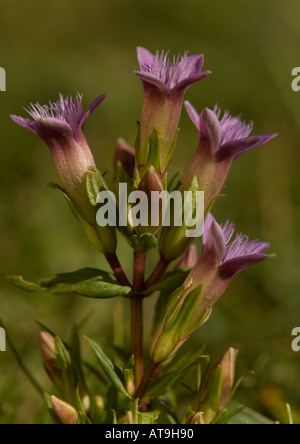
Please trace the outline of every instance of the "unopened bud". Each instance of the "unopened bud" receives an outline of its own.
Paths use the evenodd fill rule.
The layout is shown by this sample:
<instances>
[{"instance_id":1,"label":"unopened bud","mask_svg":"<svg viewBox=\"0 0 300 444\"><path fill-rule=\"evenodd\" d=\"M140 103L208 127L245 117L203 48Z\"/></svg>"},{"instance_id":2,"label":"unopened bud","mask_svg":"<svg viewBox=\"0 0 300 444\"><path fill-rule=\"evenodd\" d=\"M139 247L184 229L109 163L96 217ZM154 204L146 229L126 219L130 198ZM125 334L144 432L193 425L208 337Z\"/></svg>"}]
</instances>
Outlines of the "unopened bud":
<instances>
[{"instance_id":1,"label":"unopened bud","mask_svg":"<svg viewBox=\"0 0 300 444\"><path fill-rule=\"evenodd\" d=\"M235 374L236 360L238 351L231 347L226 353L221 360L219 365L221 366L222 370L222 387L220 399L219 404L219 408L221 409L225 408L230 399L234 385L235 379Z\"/></svg>"},{"instance_id":2,"label":"unopened bud","mask_svg":"<svg viewBox=\"0 0 300 444\"><path fill-rule=\"evenodd\" d=\"M66 425L77 425L79 416L76 410L69 404L54 396L51 396L51 398L53 410L56 415L61 422Z\"/></svg>"},{"instance_id":3,"label":"unopened bud","mask_svg":"<svg viewBox=\"0 0 300 444\"><path fill-rule=\"evenodd\" d=\"M58 366L56 354L55 349L55 338L49 333L44 330L40 329L38 337L39 337L39 342L42 359L44 367L48 375L57 388L61 389L63 384L63 375L62 371Z\"/></svg>"},{"instance_id":4,"label":"unopened bud","mask_svg":"<svg viewBox=\"0 0 300 444\"><path fill-rule=\"evenodd\" d=\"M134 176L135 158L135 151L127 144L125 140L120 138L119 140L118 138L117 146L115 154L114 163L116 172L118 172L118 166L121 166L123 170L128 176L132 180Z\"/></svg>"}]
</instances>

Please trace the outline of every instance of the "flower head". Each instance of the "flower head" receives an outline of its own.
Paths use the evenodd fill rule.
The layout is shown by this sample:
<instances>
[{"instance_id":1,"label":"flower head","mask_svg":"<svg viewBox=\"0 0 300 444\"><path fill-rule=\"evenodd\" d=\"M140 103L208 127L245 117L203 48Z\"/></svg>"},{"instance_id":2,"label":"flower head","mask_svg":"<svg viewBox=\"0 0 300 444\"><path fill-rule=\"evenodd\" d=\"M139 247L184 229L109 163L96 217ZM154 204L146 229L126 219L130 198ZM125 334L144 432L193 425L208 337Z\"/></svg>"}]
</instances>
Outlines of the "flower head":
<instances>
[{"instance_id":1,"label":"flower head","mask_svg":"<svg viewBox=\"0 0 300 444\"><path fill-rule=\"evenodd\" d=\"M31 104L26 110L33 120L27 119L13 115L11 117L13 121L39 135L46 143L50 140L47 136L47 132L42 131L48 127L51 132L51 130L63 133L68 136L71 132L75 140L79 141L82 135L83 125L89 116L100 104L104 100L105 95L99 96L91 105L85 114L83 110L82 100L83 96L78 93L75 99L71 97L64 98L62 94L59 95L59 100L56 102L49 102L49 105ZM50 136L49 131L48 136Z\"/></svg>"},{"instance_id":2,"label":"flower head","mask_svg":"<svg viewBox=\"0 0 300 444\"><path fill-rule=\"evenodd\" d=\"M247 123L242 121L240 116L232 117L227 110L222 117L221 111L217 106L212 110L206 108L200 115L190 103L186 101L185 105L188 113L199 133L199 145L192 159L185 172L183 180L183 186L186 190L196 175L198 181L199 189L205 192L205 208L209 209L222 190L234 160L242 154L252 149L264 144L274 138L277 134L263 134L255 136L251 136L253 126L253 122Z\"/></svg>"},{"instance_id":3,"label":"flower head","mask_svg":"<svg viewBox=\"0 0 300 444\"><path fill-rule=\"evenodd\" d=\"M206 218L203 237L203 246L202 255L186 279L182 287L175 291L170 300L162 326L154 340L152 350L152 359L157 363L168 360L195 331L208 320L213 307L227 288L234 276L249 266L263 261L268 257L265 253L270 244L256 240L251 242L247 236L239 234L232 240L235 229L234 225L228 222L220 227L213 217L209 214Z\"/></svg>"},{"instance_id":4,"label":"flower head","mask_svg":"<svg viewBox=\"0 0 300 444\"><path fill-rule=\"evenodd\" d=\"M202 54L189 56L187 51L183 56L174 57L172 63L169 59L169 52L162 51L161 53L157 52L153 55L145 48L139 47L137 50L137 55L140 67L139 71L134 72L141 79L145 92L140 126L139 143L137 147L137 163L143 174L147 172L142 169L147 168L147 162L151 151L151 157L155 149L157 152L155 162L157 164L156 169L158 173L164 173L172 157L174 151L180 116L185 93L192 84L204 78L210 74L210 71L202 72L204 59ZM151 137L156 130L160 145L159 151L151 146Z\"/></svg>"},{"instance_id":5,"label":"flower head","mask_svg":"<svg viewBox=\"0 0 300 444\"><path fill-rule=\"evenodd\" d=\"M84 114L82 103L82 95L78 94L76 98L69 97L65 98L60 94L58 102L49 102L49 105L32 104L26 110L33 120L13 115L11 117L14 122L38 135L49 147L62 185L69 195L85 213L89 212L89 204L87 198L85 187L85 177L89 167L95 166L95 162L83 132L83 125L88 117L104 99L105 95L98 97Z\"/></svg>"},{"instance_id":6,"label":"flower head","mask_svg":"<svg viewBox=\"0 0 300 444\"><path fill-rule=\"evenodd\" d=\"M84 114L82 103L82 95L78 94L76 98L70 97L65 98L60 94L58 102L51 102L47 105L33 104L26 110L32 119L26 119L15 115L11 116L12 120L21 126L37 134L49 147L60 181L76 215L93 245L101 252L109 254L114 252L116 247L115 230L111 227L102 230L96 224L95 208L92 204L87 192L86 181L87 173L96 165L83 131L85 121L104 99L105 95L98 97Z\"/></svg>"},{"instance_id":7,"label":"flower head","mask_svg":"<svg viewBox=\"0 0 300 444\"><path fill-rule=\"evenodd\" d=\"M202 255L197 264L191 272L186 281L186 288L188 293L203 284L203 289L199 308L202 312L212 307L221 296L235 275L241 272L249 266L254 265L263 261L269 257L265 252L271 246L267 243L256 240L250 241L248 236L238 233L233 241L235 229L234 224L227 222L223 225L219 225L210 213L205 220Z\"/></svg>"},{"instance_id":8,"label":"flower head","mask_svg":"<svg viewBox=\"0 0 300 444\"><path fill-rule=\"evenodd\" d=\"M256 240L250 241L248 236L238 233L234 240L232 240L235 230L235 226L228 221L223 225L218 225L214 218L209 214L206 219L203 240L203 255L207 255L214 256L217 264L218 271L222 278L231 278L240 272L248 266L258 263L264 260L268 257L264 252L271 246L267 243Z\"/></svg>"},{"instance_id":9,"label":"flower head","mask_svg":"<svg viewBox=\"0 0 300 444\"><path fill-rule=\"evenodd\" d=\"M144 48L140 47L137 50L138 59L140 66L140 71L135 72L141 79L145 87L148 85L153 85L159 89L160 91L170 95L182 90L186 90L190 85L208 76L212 72L208 71L202 72L204 62L204 58L202 54L189 56L187 50L183 56L173 57L172 63L169 59L169 51L162 51L160 54L158 50L155 55L154 55Z\"/></svg>"},{"instance_id":10,"label":"flower head","mask_svg":"<svg viewBox=\"0 0 300 444\"><path fill-rule=\"evenodd\" d=\"M189 102L185 102L185 106L192 121L198 130L201 140L205 139L209 142L212 153L216 156L216 160L221 160L227 158L236 158L245 152L266 143L277 135L275 134L263 134L255 136L250 136L253 129L253 122L247 123L241 120L240 116L232 117L227 109L221 118L221 109L216 105L213 111L207 108L199 115L195 108Z\"/></svg>"}]
</instances>

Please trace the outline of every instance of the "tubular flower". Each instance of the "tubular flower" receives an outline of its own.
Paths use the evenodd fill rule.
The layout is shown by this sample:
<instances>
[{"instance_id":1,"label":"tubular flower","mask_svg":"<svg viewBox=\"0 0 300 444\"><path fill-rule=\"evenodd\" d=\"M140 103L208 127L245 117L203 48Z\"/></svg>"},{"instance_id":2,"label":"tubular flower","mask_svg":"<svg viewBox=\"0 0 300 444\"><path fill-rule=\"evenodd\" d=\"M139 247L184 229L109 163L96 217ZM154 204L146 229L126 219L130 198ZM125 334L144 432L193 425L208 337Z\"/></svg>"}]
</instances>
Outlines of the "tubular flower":
<instances>
[{"instance_id":1,"label":"tubular flower","mask_svg":"<svg viewBox=\"0 0 300 444\"><path fill-rule=\"evenodd\" d=\"M149 153L149 144L153 131L156 130L160 141L159 163L161 172L165 170L172 156L175 144L181 110L185 93L192 84L204 78L210 74L210 71L202 72L204 59L202 54L188 56L187 52L181 57L174 58L172 63L169 59L169 52L158 52L154 55L150 53L147 49L140 47L136 49L141 71L134 72L141 78L145 93L140 125L140 129L139 142L137 152L137 161L140 169L146 164Z\"/></svg>"},{"instance_id":2,"label":"tubular flower","mask_svg":"<svg viewBox=\"0 0 300 444\"><path fill-rule=\"evenodd\" d=\"M262 134L255 136L250 135L253 129L253 122L248 124L244 122L238 117L232 117L227 110L221 118L221 110L216 106L213 111L207 108L199 115L193 106L188 101L185 104L189 116L199 132L199 145L186 171L183 179L184 187L188 187L194 177L197 177L199 188L205 192L205 205L206 209L210 208L213 202L221 192L233 162L238 157L242 154L250 150L266 143L275 137L277 134Z\"/></svg>"},{"instance_id":3,"label":"tubular flower","mask_svg":"<svg viewBox=\"0 0 300 444\"><path fill-rule=\"evenodd\" d=\"M234 276L249 266L263 261L268 257L265 253L270 244L258 240L250 241L247 235L239 234L232 240L235 230L234 225L228 222L221 227L209 213L206 219L203 240L203 248L201 257L187 278L180 290L175 292L171 298L168 310L159 334L155 339L153 350L153 361L159 363L168 359L175 353L185 340L207 320L214 305L222 295L230 283Z\"/></svg>"},{"instance_id":4,"label":"tubular flower","mask_svg":"<svg viewBox=\"0 0 300 444\"><path fill-rule=\"evenodd\" d=\"M69 97L65 98L60 94L58 101L53 103L49 101L49 105L32 104L26 110L33 120L13 115L11 117L14 122L38 135L49 147L52 155L61 184L70 197L79 206L83 213L90 214L90 206L85 187L85 177L89 167L95 166L95 162L83 132L83 126L88 117L98 106L104 100L105 95L98 97L84 114L82 103L82 95L77 95L76 99Z\"/></svg>"}]
</instances>

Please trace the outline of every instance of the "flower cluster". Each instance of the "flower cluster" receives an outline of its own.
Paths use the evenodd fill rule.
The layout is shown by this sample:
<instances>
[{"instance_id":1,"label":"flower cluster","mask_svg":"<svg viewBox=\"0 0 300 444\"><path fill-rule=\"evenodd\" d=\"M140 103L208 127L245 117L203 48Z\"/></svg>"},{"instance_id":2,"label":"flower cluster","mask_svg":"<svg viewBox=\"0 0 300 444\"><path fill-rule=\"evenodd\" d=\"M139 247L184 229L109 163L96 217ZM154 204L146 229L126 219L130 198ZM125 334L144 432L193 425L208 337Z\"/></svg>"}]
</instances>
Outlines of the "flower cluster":
<instances>
[{"instance_id":1,"label":"flower cluster","mask_svg":"<svg viewBox=\"0 0 300 444\"><path fill-rule=\"evenodd\" d=\"M139 47L137 53L140 69L134 73L143 81L144 97L136 142L135 150L123 139L118 139L114 159L114 185L124 184L130 200L119 199L121 223L116 217L113 226L97 223L97 213L100 207L102 216L111 209L99 197L99 193L104 192L108 202L113 193L96 164L83 130L87 117L104 101L105 95L98 97L84 114L81 95L65 98L60 94L58 101L47 105L31 104L26 110L31 118L11 116L13 121L39 136L49 148L60 180L60 185L52 185L66 197L73 212L82 225L90 241L108 260L113 273L88 268L71 273L65 273L31 283L20 277L9 277L12 283L27 291L46 291L53 294L73 294L96 299L118 297L124 297L131 300L132 360L122 369L114 365L95 341L86 338L112 387L131 403L136 399L140 407L138 414L135 406L135 420L148 421L149 401L161 394L169 384L177 378L178 369L159 377L161 365L168 363L181 346L209 317L214 306L235 276L249 266L265 261L269 244L258 240L250 241L247 235L239 234L234 237L235 227L230 221L220 226L212 215L213 205L222 191L233 162L241 155L270 141L276 134L252 135L253 122L247 123L216 106L213 110L206 108L199 114L189 102L185 102L185 108L199 135L199 143L183 174L169 180L167 171L175 150L185 94L191 85L208 77L212 72L203 70L204 60L203 54L193 55L185 54L170 59L169 52L150 53L147 49ZM89 393L77 348L75 359L71 350L58 338L43 329L39 335L41 351L45 369L63 399L49 396L48 401L52 413L60 423L95 423L108 420L111 410L123 413L123 423L133 423L132 406L124 416L124 407L112 406L112 399ZM138 201L141 192L148 196L173 192L181 198L190 192L192 217L197 209L197 196L204 191L204 228L201 254L198 258L198 249L186 234L186 219L178 224L178 207L167 225L162 224L164 207L160 205L157 220L141 226L132 224L130 218L134 196ZM197 394L196 411L185 420L190 424L214 422L232 395L236 351L230 348L218 365L208 372L203 394ZM151 359L148 369L144 372L143 317L143 299L160 292L154 317L152 345L149 355ZM117 230L123 235L133 251L134 264L132 280L127 277L117 257ZM146 257L150 249L156 249L160 258L156 267L147 279L145 272ZM203 355L193 357L190 366L200 365ZM167 274L167 269L175 260L177 265ZM179 376L189 367L184 365ZM114 206L118 199L112 196Z\"/></svg>"}]
</instances>

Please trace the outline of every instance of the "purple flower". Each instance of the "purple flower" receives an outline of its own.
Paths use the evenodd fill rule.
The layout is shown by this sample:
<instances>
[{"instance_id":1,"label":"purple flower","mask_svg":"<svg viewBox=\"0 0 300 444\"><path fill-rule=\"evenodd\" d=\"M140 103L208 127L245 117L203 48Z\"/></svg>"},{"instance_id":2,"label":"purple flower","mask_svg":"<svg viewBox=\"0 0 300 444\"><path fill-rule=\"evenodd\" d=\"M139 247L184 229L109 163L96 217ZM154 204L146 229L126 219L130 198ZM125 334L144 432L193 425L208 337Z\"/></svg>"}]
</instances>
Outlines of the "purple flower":
<instances>
[{"instance_id":1,"label":"purple flower","mask_svg":"<svg viewBox=\"0 0 300 444\"><path fill-rule=\"evenodd\" d=\"M265 252L269 248L269 244L258 240L250 241L247 235L239 234L233 239L235 230L234 224L228 222L220 226L210 214L206 217L203 238L203 248L201 257L185 282L186 290L184 297L197 287L203 284L203 288L199 306L197 311L202 313L211 308L221 296L235 275L236 275L249 266L262 262L269 257Z\"/></svg>"},{"instance_id":2,"label":"purple flower","mask_svg":"<svg viewBox=\"0 0 300 444\"><path fill-rule=\"evenodd\" d=\"M199 115L193 106L188 101L185 104L188 114L199 132L199 145L186 171L183 182L185 187L188 187L195 176L198 180L199 189L205 191L206 208L210 207L223 188L225 182L233 161L242 154L250 150L266 143L275 137L277 134L262 134L255 136L250 136L253 129L253 121L248 124L244 122L239 117L232 117L227 110L221 118L221 111L217 105L213 111L207 108Z\"/></svg>"},{"instance_id":3,"label":"purple flower","mask_svg":"<svg viewBox=\"0 0 300 444\"><path fill-rule=\"evenodd\" d=\"M208 71L202 72L204 62L204 58L202 54L188 56L188 52L185 52L183 56L174 57L171 63L169 59L169 51L163 51L159 54L158 50L155 55L151 54L147 49L140 47L137 50L137 55L141 70L135 72L141 79L145 88L154 86L160 90L161 92L170 96L180 91L186 91L190 85L208 76L212 72Z\"/></svg>"},{"instance_id":4,"label":"purple flower","mask_svg":"<svg viewBox=\"0 0 300 444\"><path fill-rule=\"evenodd\" d=\"M263 261L268 257L265 253L270 244L258 241L250 241L247 236L239 234L232 241L235 230L234 225L228 222L222 226L218 225L214 218L209 214L205 221L202 255L186 279L182 287L175 291L171 297L161 328L154 339L152 349L152 360L158 364L169 359L197 329L207 321L214 305L222 295L230 283L234 276L249 266Z\"/></svg>"},{"instance_id":5,"label":"purple flower","mask_svg":"<svg viewBox=\"0 0 300 444\"><path fill-rule=\"evenodd\" d=\"M13 115L11 117L14 122L38 135L49 147L62 185L69 195L86 214L90 211L90 206L85 187L85 177L89 167L95 166L95 162L83 132L83 125L88 117L104 99L105 95L98 97L84 114L82 103L82 96L78 94L76 99L69 97L65 98L60 94L58 101L53 103L49 101L49 105L32 104L26 110L33 120Z\"/></svg>"},{"instance_id":6,"label":"purple flower","mask_svg":"<svg viewBox=\"0 0 300 444\"><path fill-rule=\"evenodd\" d=\"M138 60L140 65L140 71L134 71L141 79L144 89L145 94L140 125L140 136L139 145L137 151L137 161L141 170L146 163L149 153L149 142L154 130L157 130L161 145L159 164L159 172L163 173L171 159L174 150L179 120L185 93L190 85L204 78L210 74L210 71L202 72L204 59L202 54L189 56L187 52L181 57L174 58L172 63L169 59L169 52L158 52L154 55L150 53L147 49L139 47L137 51Z\"/></svg>"},{"instance_id":7,"label":"purple flower","mask_svg":"<svg viewBox=\"0 0 300 444\"><path fill-rule=\"evenodd\" d=\"M229 157L235 159L245 152L266 143L277 135L275 134L263 134L255 136L250 136L253 129L253 121L248 124L240 119L240 116L232 117L227 109L221 119L221 109L216 105L213 111L207 108L199 115L193 106L188 102L184 102L190 118L198 130L201 139L207 140L213 153L218 161L223 160Z\"/></svg>"},{"instance_id":8,"label":"purple flower","mask_svg":"<svg viewBox=\"0 0 300 444\"><path fill-rule=\"evenodd\" d=\"M218 266L218 272L223 279L231 278L246 268L250 265L256 264L264 260L268 257L264 252L269 248L270 244L256 240L250 241L248 236L239 233L232 241L236 227L228 221L223 225L219 226L213 217L210 213L206 218L203 237L203 256L208 255L215 258L215 261Z\"/></svg>"},{"instance_id":9,"label":"purple flower","mask_svg":"<svg viewBox=\"0 0 300 444\"><path fill-rule=\"evenodd\" d=\"M152 350L152 358L154 362L158 363L168 360L196 330L208 320L214 305L222 295L230 283L234 276L249 266L264 261L268 256L264 253L270 245L256 240L251 242L247 236L239 234L233 239L235 229L234 225L228 222L222 226L218 225L214 218L209 214L205 221L202 255L184 282L183 286L176 290L171 297L162 325L153 343ZM196 252L194 249L192 262L194 261Z\"/></svg>"}]
</instances>

